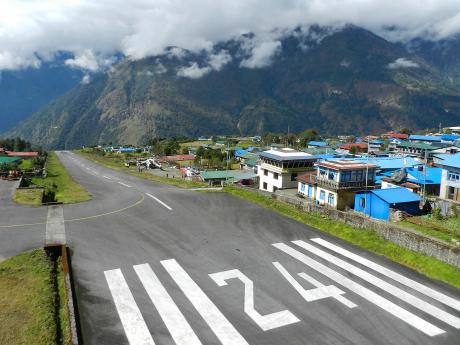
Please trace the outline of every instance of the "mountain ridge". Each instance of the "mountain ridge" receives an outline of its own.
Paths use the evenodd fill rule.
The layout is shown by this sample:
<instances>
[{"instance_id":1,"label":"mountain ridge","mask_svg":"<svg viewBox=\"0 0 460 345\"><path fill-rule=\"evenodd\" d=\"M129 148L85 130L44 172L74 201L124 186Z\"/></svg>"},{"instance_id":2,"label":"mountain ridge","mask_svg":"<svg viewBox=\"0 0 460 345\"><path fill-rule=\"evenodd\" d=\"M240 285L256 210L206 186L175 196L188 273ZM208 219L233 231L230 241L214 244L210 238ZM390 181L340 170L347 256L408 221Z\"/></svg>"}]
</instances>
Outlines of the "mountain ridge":
<instances>
[{"instance_id":1,"label":"mountain ridge","mask_svg":"<svg viewBox=\"0 0 460 345\"><path fill-rule=\"evenodd\" d=\"M154 136L190 136L237 133L242 134L259 134L267 131L284 132L288 126L294 131L312 128L326 134L362 134L406 127L417 129L437 126L439 122L447 125L460 123L460 85L454 72L443 70L440 65L429 61L421 51L407 49L402 44L389 42L373 33L357 27L347 27L342 30L322 34L321 29L315 28L306 35L292 35L282 39L280 51L272 59L271 64L258 68L246 68L241 66L246 57L241 42L237 40L221 43L215 47L215 51L225 51L233 58L218 69L207 70L207 55L182 52L181 56L166 54L135 61L124 60L115 65L110 73L97 76L88 85L80 85L29 118L7 135L21 136L46 147L65 148L111 142L139 144ZM193 66L197 72L207 71L201 78L187 78L179 76L181 69ZM453 63L452 71L456 71L457 65Z\"/></svg>"}]
</instances>

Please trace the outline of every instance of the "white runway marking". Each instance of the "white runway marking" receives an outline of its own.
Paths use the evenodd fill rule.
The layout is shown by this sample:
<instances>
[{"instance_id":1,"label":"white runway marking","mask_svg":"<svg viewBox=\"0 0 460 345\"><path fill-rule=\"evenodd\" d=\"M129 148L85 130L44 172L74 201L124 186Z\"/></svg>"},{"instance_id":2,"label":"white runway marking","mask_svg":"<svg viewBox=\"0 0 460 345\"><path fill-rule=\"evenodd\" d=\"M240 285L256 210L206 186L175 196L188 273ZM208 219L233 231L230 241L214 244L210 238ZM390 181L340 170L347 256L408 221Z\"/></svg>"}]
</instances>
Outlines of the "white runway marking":
<instances>
[{"instance_id":1,"label":"white runway marking","mask_svg":"<svg viewBox=\"0 0 460 345\"><path fill-rule=\"evenodd\" d=\"M226 318L188 274L174 259L161 261L161 263L166 270L203 318L223 345L249 345L242 336Z\"/></svg>"},{"instance_id":2,"label":"white runway marking","mask_svg":"<svg viewBox=\"0 0 460 345\"><path fill-rule=\"evenodd\" d=\"M445 331L415 315L359 284L313 259L283 243L275 243L273 246L293 257L319 272L372 303L396 317L421 331L429 336L433 336L445 333Z\"/></svg>"},{"instance_id":3,"label":"white runway marking","mask_svg":"<svg viewBox=\"0 0 460 345\"><path fill-rule=\"evenodd\" d=\"M146 195L153 199L162 205L169 210L172 210L172 208L162 201L154 196L148 193L146 193Z\"/></svg>"},{"instance_id":4,"label":"white runway marking","mask_svg":"<svg viewBox=\"0 0 460 345\"><path fill-rule=\"evenodd\" d=\"M300 321L297 317L287 310L280 311L265 315L262 315L254 309L254 285L252 280L250 279L238 269L231 270L209 274L210 277L221 287L229 284L225 280L234 279L238 279L243 282L245 287L244 294L244 310L247 315L264 331L270 330L292 324Z\"/></svg>"},{"instance_id":5,"label":"white runway marking","mask_svg":"<svg viewBox=\"0 0 460 345\"><path fill-rule=\"evenodd\" d=\"M113 269L115 270L105 271L104 273L123 327L130 345L156 345L149 331L141 313L127 284L125 279L120 269Z\"/></svg>"},{"instance_id":6,"label":"white runway marking","mask_svg":"<svg viewBox=\"0 0 460 345\"><path fill-rule=\"evenodd\" d=\"M103 178L110 180L111 180L113 179L107 176L103 175Z\"/></svg>"},{"instance_id":7,"label":"white runway marking","mask_svg":"<svg viewBox=\"0 0 460 345\"><path fill-rule=\"evenodd\" d=\"M310 252L334 264L347 271L372 284L388 293L417 308L456 328L460 328L460 319L454 315L450 314L439 308L389 283L353 265L303 241L293 241L293 243Z\"/></svg>"},{"instance_id":8,"label":"white runway marking","mask_svg":"<svg viewBox=\"0 0 460 345\"><path fill-rule=\"evenodd\" d=\"M164 287L148 263L140 265L133 266L138 276L149 296L159 313L174 340L177 345L200 345L202 344L181 312Z\"/></svg>"},{"instance_id":9,"label":"white runway marking","mask_svg":"<svg viewBox=\"0 0 460 345\"><path fill-rule=\"evenodd\" d=\"M119 181L117 183L121 185L126 187L131 188L131 186Z\"/></svg>"},{"instance_id":10,"label":"white runway marking","mask_svg":"<svg viewBox=\"0 0 460 345\"><path fill-rule=\"evenodd\" d=\"M394 280L415 290L444 304L455 309L460 311L460 301L443 294L437 291L406 277L387 268L344 249L320 238L315 238L310 240L338 253L363 265Z\"/></svg>"},{"instance_id":11,"label":"white runway marking","mask_svg":"<svg viewBox=\"0 0 460 345\"><path fill-rule=\"evenodd\" d=\"M326 286L313 278L304 273L299 273L299 276L306 280L317 288L308 290L303 288L301 284L297 282L293 276L278 262L273 262L273 264L283 276L294 288L307 302L310 302L326 298L333 298L342 303L351 309L358 306L341 295L345 293L334 285Z\"/></svg>"}]
</instances>

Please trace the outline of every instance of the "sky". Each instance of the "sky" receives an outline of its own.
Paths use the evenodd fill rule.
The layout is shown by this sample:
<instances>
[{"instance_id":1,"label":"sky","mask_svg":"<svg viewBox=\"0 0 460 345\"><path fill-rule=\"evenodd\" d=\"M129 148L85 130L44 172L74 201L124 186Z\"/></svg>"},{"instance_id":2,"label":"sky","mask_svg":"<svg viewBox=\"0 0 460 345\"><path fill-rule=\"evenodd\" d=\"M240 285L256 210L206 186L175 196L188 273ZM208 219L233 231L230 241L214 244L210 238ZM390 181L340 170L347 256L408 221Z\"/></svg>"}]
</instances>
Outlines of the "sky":
<instances>
[{"instance_id":1,"label":"sky","mask_svg":"<svg viewBox=\"0 0 460 345\"><path fill-rule=\"evenodd\" d=\"M39 67L42 61L52 61L58 52L69 52L72 57L65 61L71 67L93 72L106 69L115 61L115 56L120 53L134 60L164 53L167 47L175 46L195 52L209 51L208 65L204 66L193 64L183 67L178 73L190 77L198 77L212 70L218 70L233 58L225 51L213 51L215 43L238 37L251 31L256 36L244 42L248 53L247 58L241 62L241 67L256 68L269 64L271 57L279 51L281 38L299 27L307 27L313 24L338 28L346 24L353 24L367 29L392 41L407 41L418 36L435 41L460 33L460 0L144 0L0 0L0 70L12 70L30 67ZM408 61L399 61L398 64L407 65Z\"/></svg>"}]
</instances>

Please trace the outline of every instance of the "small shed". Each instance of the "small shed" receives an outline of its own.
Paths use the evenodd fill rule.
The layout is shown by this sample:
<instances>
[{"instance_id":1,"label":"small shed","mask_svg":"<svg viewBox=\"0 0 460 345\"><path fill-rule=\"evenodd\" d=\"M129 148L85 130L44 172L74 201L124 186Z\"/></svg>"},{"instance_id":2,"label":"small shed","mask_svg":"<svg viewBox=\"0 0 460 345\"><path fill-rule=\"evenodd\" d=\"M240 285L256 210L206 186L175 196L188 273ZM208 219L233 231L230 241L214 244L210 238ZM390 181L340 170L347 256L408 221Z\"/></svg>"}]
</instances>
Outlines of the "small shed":
<instances>
[{"instance_id":1,"label":"small shed","mask_svg":"<svg viewBox=\"0 0 460 345\"><path fill-rule=\"evenodd\" d=\"M407 190L407 189L400 187L395 188L379 189L359 192L355 194L354 208L356 212L360 212L370 217L386 221L390 221L390 215L391 209L403 212L412 215L416 215L420 214L420 196Z\"/></svg>"}]
</instances>

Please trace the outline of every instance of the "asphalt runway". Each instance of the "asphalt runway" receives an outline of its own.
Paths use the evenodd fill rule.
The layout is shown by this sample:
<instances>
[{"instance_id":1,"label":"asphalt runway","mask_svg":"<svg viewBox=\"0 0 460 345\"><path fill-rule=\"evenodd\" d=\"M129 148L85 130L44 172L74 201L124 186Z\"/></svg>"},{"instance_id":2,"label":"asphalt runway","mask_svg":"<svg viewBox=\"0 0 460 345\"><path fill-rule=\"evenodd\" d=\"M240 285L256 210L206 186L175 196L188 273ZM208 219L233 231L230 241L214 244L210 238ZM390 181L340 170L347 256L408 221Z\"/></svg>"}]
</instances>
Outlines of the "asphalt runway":
<instances>
[{"instance_id":1,"label":"asphalt runway","mask_svg":"<svg viewBox=\"0 0 460 345\"><path fill-rule=\"evenodd\" d=\"M158 184L103 167L70 152L59 152L59 156L71 175L93 195L93 201L64 207L66 237L72 252L72 261L84 344L150 344L171 345L224 344L278 345L329 344L445 344L458 345L460 337L460 291L422 276L413 271L266 209L224 193L202 193Z\"/></svg>"}]
</instances>

